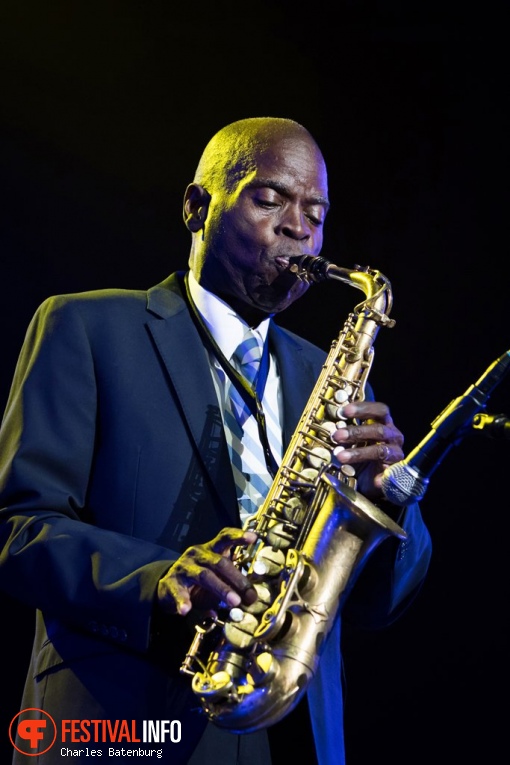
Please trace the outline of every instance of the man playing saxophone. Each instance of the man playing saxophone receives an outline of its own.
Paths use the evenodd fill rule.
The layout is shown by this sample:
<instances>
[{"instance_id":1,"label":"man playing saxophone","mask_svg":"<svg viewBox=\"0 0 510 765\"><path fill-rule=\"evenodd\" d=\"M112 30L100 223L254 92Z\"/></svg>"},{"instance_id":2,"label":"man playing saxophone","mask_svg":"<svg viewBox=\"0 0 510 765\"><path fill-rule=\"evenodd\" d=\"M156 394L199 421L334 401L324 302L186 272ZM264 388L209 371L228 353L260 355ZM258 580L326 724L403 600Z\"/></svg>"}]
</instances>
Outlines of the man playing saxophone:
<instances>
[{"instance_id":1,"label":"man playing saxophone","mask_svg":"<svg viewBox=\"0 0 510 765\"><path fill-rule=\"evenodd\" d=\"M264 499L327 357L321 349L279 326L275 318L308 290L311 281L297 277L291 259L319 256L329 204L326 165L317 143L303 126L287 118L242 118L218 131L206 147L184 197L184 222L192 236L188 273L176 272L148 291L110 289L48 298L35 313L21 351L1 429L0 578L2 589L37 611L37 629L21 710L37 708L51 715L60 732L63 720L130 720L142 730L143 720L177 721L179 734L160 743L160 759L173 765L268 765L283 762L289 721L300 719L292 728L293 739L308 764L344 765L340 630L343 619L379 627L394 620L414 598L426 575L431 553L430 538L416 503L401 509L384 501L380 480L385 467L404 458L402 433L394 424L387 404L374 401L369 384L365 398L338 405L338 421L328 433L337 466L355 473L358 491L400 524L406 539L388 538L372 553L321 649L320 665L301 702L285 719L265 729L240 733L219 728L202 714L188 678L179 671L200 615L219 607L250 608L262 597L245 570L232 559L232 550L255 544L258 535L242 526ZM60 746L50 746L37 757L41 765L61 763ZM254 382L247 383L243 371L257 360ZM96 741L93 748L108 756L109 742ZM26 763L27 756L13 749L13 764ZM73 762L89 762L84 746Z\"/></svg>"}]
</instances>

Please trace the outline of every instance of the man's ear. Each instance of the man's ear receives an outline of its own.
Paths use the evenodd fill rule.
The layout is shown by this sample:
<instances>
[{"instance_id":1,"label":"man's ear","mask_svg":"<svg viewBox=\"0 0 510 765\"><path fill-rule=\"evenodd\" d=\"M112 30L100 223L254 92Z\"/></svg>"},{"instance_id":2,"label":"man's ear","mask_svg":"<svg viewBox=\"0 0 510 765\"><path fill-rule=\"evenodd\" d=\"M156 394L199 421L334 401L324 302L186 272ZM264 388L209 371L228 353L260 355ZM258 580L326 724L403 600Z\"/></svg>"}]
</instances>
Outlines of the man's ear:
<instances>
[{"instance_id":1,"label":"man's ear","mask_svg":"<svg viewBox=\"0 0 510 765\"><path fill-rule=\"evenodd\" d=\"M200 231L204 226L207 215L209 202L211 197L204 187L196 183L192 183L187 186L184 197L183 210L183 216L186 227L193 233Z\"/></svg>"}]
</instances>

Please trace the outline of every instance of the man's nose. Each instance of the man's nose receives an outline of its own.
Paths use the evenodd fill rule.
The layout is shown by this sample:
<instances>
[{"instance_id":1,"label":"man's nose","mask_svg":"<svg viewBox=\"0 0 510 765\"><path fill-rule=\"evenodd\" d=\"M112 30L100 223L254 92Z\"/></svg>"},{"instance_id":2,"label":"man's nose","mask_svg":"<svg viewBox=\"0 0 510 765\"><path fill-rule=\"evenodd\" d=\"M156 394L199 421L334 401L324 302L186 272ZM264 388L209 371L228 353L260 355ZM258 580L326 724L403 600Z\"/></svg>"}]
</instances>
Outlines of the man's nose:
<instances>
[{"instance_id":1,"label":"man's nose","mask_svg":"<svg viewBox=\"0 0 510 765\"><path fill-rule=\"evenodd\" d=\"M308 239L311 235L311 223L301 209L293 208L288 210L284 220L281 226L281 231L286 235L295 239L302 240Z\"/></svg>"}]
</instances>

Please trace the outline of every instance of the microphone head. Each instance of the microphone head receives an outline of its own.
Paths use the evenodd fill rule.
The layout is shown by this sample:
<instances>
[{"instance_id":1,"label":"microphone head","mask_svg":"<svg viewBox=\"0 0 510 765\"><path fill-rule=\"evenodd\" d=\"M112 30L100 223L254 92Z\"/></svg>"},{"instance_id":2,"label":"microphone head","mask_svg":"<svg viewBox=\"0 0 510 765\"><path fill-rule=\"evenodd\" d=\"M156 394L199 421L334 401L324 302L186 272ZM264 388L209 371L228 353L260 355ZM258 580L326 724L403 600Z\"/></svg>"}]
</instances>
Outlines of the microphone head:
<instances>
[{"instance_id":1,"label":"microphone head","mask_svg":"<svg viewBox=\"0 0 510 765\"><path fill-rule=\"evenodd\" d=\"M384 471L382 479L382 489L386 499L391 502L397 505L404 506L409 504L414 501L418 501L422 499L428 486L429 480L411 466L402 461L392 465Z\"/></svg>"}]
</instances>

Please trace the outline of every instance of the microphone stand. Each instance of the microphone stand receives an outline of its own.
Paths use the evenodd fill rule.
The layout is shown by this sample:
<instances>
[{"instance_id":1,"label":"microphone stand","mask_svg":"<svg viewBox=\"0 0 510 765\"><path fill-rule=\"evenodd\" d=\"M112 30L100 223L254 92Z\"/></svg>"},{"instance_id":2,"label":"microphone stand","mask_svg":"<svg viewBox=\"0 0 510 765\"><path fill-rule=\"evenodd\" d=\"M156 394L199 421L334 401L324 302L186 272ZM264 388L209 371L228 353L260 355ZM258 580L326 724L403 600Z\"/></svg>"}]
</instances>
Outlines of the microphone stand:
<instances>
[{"instance_id":1,"label":"microphone stand","mask_svg":"<svg viewBox=\"0 0 510 765\"><path fill-rule=\"evenodd\" d=\"M510 418L503 413L497 414L491 414L484 412L479 412L473 418L471 424L473 429L484 434L488 438L500 440L505 439L510 439Z\"/></svg>"}]
</instances>

